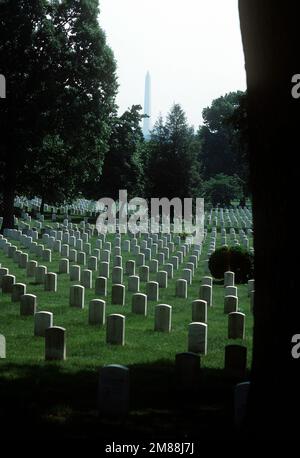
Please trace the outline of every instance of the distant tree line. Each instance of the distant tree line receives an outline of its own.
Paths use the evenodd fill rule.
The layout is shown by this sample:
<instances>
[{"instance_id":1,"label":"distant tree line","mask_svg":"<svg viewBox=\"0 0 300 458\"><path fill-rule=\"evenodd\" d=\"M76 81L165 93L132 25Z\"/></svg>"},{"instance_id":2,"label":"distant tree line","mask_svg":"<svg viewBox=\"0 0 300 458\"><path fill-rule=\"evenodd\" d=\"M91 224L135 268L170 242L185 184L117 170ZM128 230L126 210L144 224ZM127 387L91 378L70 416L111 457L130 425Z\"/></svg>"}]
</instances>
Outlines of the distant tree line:
<instances>
[{"instance_id":1,"label":"distant tree line","mask_svg":"<svg viewBox=\"0 0 300 458\"><path fill-rule=\"evenodd\" d=\"M104 160L103 172L99 179L97 188L100 195L105 194L111 197L117 197L119 189L127 188L130 196L179 198L204 196L211 205L230 205L233 199L243 204L250 193L249 188L247 124L246 109L246 94L241 92L232 92L213 101L210 107L203 109L203 125L196 131L188 124L185 112L179 104L174 104L165 120L160 116L151 132L149 141L144 141L140 125L142 118L140 106L134 106L120 117L116 119L116 125L109 142L109 148Z\"/></svg>"}]
</instances>

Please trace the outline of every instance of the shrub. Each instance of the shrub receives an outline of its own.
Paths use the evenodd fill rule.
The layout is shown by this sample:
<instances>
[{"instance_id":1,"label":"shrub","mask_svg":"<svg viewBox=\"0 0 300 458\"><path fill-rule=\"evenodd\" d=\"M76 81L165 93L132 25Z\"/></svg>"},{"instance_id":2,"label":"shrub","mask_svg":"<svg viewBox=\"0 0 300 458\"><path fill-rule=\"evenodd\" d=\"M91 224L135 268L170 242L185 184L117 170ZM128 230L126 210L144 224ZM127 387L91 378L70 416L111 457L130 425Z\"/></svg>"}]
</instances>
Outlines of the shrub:
<instances>
[{"instance_id":1,"label":"shrub","mask_svg":"<svg viewBox=\"0 0 300 458\"><path fill-rule=\"evenodd\" d=\"M247 250L238 246L230 247L223 246L223 247L216 249L214 253L210 256L209 263L209 269L213 277L217 279L222 279L224 276L224 272L229 271L235 272L235 279L236 283L245 283L249 279L253 278L254 272L254 258L252 254Z\"/></svg>"}]
</instances>

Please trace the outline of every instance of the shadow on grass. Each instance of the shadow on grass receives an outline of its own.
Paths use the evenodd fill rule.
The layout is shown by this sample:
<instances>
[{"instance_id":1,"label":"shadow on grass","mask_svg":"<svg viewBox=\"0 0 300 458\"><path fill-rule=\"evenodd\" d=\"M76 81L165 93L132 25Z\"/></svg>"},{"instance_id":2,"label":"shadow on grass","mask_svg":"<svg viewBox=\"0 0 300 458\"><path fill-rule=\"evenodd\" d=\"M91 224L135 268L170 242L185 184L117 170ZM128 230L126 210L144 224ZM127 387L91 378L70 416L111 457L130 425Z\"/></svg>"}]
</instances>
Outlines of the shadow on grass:
<instances>
[{"instance_id":1,"label":"shadow on grass","mask_svg":"<svg viewBox=\"0 0 300 458\"><path fill-rule=\"evenodd\" d=\"M226 378L222 370L212 369L202 369L200 382L194 391L181 389L176 382L174 365L164 360L153 363L128 366L130 370L130 414L123 423L101 420L98 415L96 404L97 395L98 369L67 372L59 365L54 364L26 366L0 363L0 417L2 437L11 438L18 432L18 438L58 438L93 438L103 440L123 440L129 438L133 440L167 438L171 440L194 440L230 438L234 430L233 421L233 387L238 380Z\"/></svg>"}]
</instances>

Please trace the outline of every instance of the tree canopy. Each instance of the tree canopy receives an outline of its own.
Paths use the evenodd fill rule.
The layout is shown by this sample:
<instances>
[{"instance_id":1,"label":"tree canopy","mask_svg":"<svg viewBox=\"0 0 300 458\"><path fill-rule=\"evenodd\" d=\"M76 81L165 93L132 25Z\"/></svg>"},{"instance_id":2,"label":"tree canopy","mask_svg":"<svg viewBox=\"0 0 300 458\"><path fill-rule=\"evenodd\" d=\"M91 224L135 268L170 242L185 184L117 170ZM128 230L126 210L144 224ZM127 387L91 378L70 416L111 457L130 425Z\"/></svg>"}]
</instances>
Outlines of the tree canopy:
<instances>
[{"instance_id":1,"label":"tree canopy","mask_svg":"<svg viewBox=\"0 0 300 458\"><path fill-rule=\"evenodd\" d=\"M206 181L203 186L203 197L214 207L219 205L224 206L230 206L232 201L240 199L242 195L242 189L241 182L239 178L235 176L228 176L224 174L218 174Z\"/></svg>"},{"instance_id":2,"label":"tree canopy","mask_svg":"<svg viewBox=\"0 0 300 458\"><path fill-rule=\"evenodd\" d=\"M200 144L200 154L199 159L201 163L201 171L205 182L209 181L209 187L215 182L210 180L221 174L231 177L238 177L242 188L244 198L249 195L249 173L248 152L249 148L248 139L247 100L247 94L240 91L235 92L231 92L214 100L210 107L205 108L202 113L204 124L199 128L198 137Z\"/></svg>"},{"instance_id":3,"label":"tree canopy","mask_svg":"<svg viewBox=\"0 0 300 458\"><path fill-rule=\"evenodd\" d=\"M45 192L48 200L60 200L61 195L66 199L78 193L86 181L99 175L107 148L111 129L111 119L115 109L115 97L117 89L116 74L116 66L112 51L107 45L105 35L98 23L98 0L84 0L80 2L69 0L47 2L43 0L22 1L16 2L9 0L0 4L0 72L5 75L7 82L7 97L1 105L0 121L3 131L0 141L4 210L4 227L11 227L13 222L13 200L16 193L25 191L29 194L35 194L41 196Z\"/></svg>"},{"instance_id":4,"label":"tree canopy","mask_svg":"<svg viewBox=\"0 0 300 458\"><path fill-rule=\"evenodd\" d=\"M103 196L105 196L117 199L119 194L119 189L127 189L129 198L143 195L144 189L144 166L145 144L141 126L141 121L143 116L140 112L142 107L138 105L134 105L120 116L114 115L112 122L112 128L108 143L108 150L105 156L102 173L97 179L94 185L88 183L85 192L85 197L90 197L96 200Z\"/></svg>"},{"instance_id":5,"label":"tree canopy","mask_svg":"<svg viewBox=\"0 0 300 458\"><path fill-rule=\"evenodd\" d=\"M170 198L177 197L182 198L195 196L200 187L200 179L196 140L193 128L188 125L185 113L179 104L175 104L167 115L166 122L160 117L156 123L152 132L148 146L148 160L146 171L148 179L147 184L147 192L150 197L165 197Z\"/></svg>"},{"instance_id":6,"label":"tree canopy","mask_svg":"<svg viewBox=\"0 0 300 458\"><path fill-rule=\"evenodd\" d=\"M242 185L245 195L248 191L246 96L241 92L232 92L213 101L211 105L203 110L203 125L196 134L188 123L185 112L179 104L174 104L164 121L160 116L152 131L149 141L144 139L141 130L141 106L135 105L118 116L115 98L117 92L116 65L112 51L107 45L105 35L98 23L98 0L54 0L50 2L45 0L19 1L8 0L0 3L0 73L5 75L7 83L7 99L1 99L0 123L2 130L0 141L0 183L3 190L3 210L4 222L2 229L13 226L14 198L16 194L41 197L43 202L57 204L82 195L96 200L104 195L117 198L119 189L127 189L130 196L181 198L206 195L212 202L223 188L225 198L216 198L220 204L230 194L236 194L235 183Z\"/></svg>"}]
</instances>

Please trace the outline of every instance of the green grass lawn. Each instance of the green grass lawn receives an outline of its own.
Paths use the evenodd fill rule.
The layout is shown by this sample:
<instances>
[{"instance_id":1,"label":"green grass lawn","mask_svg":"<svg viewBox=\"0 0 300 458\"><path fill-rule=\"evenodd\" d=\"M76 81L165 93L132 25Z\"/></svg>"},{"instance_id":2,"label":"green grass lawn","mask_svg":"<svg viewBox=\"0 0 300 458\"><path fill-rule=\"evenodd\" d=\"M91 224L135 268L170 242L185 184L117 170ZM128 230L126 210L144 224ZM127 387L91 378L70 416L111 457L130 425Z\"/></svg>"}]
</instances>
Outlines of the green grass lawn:
<instances>
[{"instance_id":1,"label":"green grass lawn","mask_svg":"<svg viewBox=\"0 0 300 458\"><path fill-rule=\"evenodd\" d=\"M178 400L177 388L174 376L174 362L176 353L187 351L187 331L192 315L192 301L198 298L200 282L204 274L203 261L206 257L208 236L192 284L188 289L188 299L175 298L175 282L188 260L189 253L178 271L174 271L174 279L169 280L168 288L159 290L159 303L172 304L172 333L154 333L154 308L157 302L148 302L148 313L146 318L131 313L131 294L127 290L125 307L111 305L111 277L108 282L108 297L100 297L106 300L106 314L119 313L126 315L125 347L105 344L105 327L88 325L88 305L90 300L96 298L94 289L86 290L84 310L69 307L69 290L71 283L67 274L58 274L58 293L44 292L43 286L34 284L34 278L27 278L25 269L21 269L0 250L0 264L16 276L16 282L27 283L27 292L37 295L38 311L46 310L54 313L54 325L66 327L67 336L67 360L63 362L44 362L44 339L33 335L33 317L21 317L18 303L11 302L10 295L2 294L0 302L0 333L6 337L7 349L7 358L0 361L0 404L22 410L21 418L35 424L46 425L49 430L74 432L80 430L84 436L98 424L96 409L96 393L99 367L108 364L122 364L130 367L131 393L131 413L123 430L129 434L134 432L155 434L195 431L195 414L197 421L209 428L210 422L220 421L220 426L232 412L230 399L233 383L225 377L223 370L224 364L224 348L226 344L235 343L246 345L248 350L248 368L251 363L252 337L253 322L246 285L238 285L239 310L246 314L246 339L230 341L227 337L227 316L223 312L224 288L222 284L213 284L213 306L208 309L208 354L200 357L203 376L201 389L189 407L193 415L176 411L181 404ZM43 262L31 253L29 258L47 266L49 272L58 272L60 255L53 254L51 263ZM132 254L122 252L124 272L126 259L135 259ZM106 424L101 423L104 432L108 434L109 428ZM141 283L141 292L145 292L145 283ZM156 274L150 274L150 280L155 280ZM93 285L98 274L93 272ZM95 247L96 236L92 240L92 248ZM124 285L128 281L124 274ZM10 242L18 246L17 241ZM220 233L217 240L220 244Z\"/></svg>"}]
</instances>

